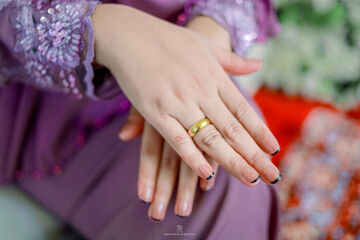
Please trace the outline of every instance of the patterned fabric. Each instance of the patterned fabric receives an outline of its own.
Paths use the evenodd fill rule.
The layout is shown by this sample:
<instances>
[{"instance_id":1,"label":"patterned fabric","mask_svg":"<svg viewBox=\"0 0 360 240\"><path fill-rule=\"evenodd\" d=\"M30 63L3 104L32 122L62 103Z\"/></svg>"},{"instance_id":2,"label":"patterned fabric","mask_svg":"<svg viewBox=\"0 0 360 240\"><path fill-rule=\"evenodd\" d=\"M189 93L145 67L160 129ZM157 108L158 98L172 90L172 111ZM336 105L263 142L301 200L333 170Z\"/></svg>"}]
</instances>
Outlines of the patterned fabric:
<instances>
[{"instance_id":1,"label":"patterned fabric","mask_svg":"<svg viewBox=\"0 0 360 240\"><path fill-rule=\"evenodd\" d=\"M189 20L198 15L203 15L210 16L225 28L231 34L233 49L235 53L241 56L245 55L255 41L264 41L267 36L272 36L278 34L279 28L272 4L267 1L249 0L191 0L185 5L184 12L178 16L177 24L181 25L185 25Z\"/></svg>"},{"instance_id":2,"label":"patterned fabric","mask_svg":"<svg viewBox=\"0 0 360 240\"><path fill-rule=\"evenodd\" d=\"M283 212L281 232L282 239L286 240L309 239L360 239L360 153L359 149L360 143L360 127L358 123L335 111L322 108L317 108L310 113L304 123L301 135L288 150L281 162L282 172L286 173L284 180L279 185L280 195Z\"/></svg>"},{"instance_id":3,"label":"patterned fabric","mask_svg":"<svg viewBox=\"0 0 360 240\"><path fill-rule=\"evenodd\" d=\"M179 24L184 24L188 20L197 15L205 15L210 16L231 33L233 47L236 54L241 55L245 55L256 39L258 30L255 15L253 1L249 0L238 1L232 0L208 0L206 1L190 1L185 8L186 12L189 8L188 18L183 17L185 16L179 18Z\"/></svg>"},{"instance_id":4,"label":"patterned fabric","mask_svg":"<svg viewBox=\"0 0 360 240\"><path fill-rule=\"evenodd\" d=\"M93 35L90 16L98 2L96 1L87 1L69 2L42 0L33 1L31 0L14 0L2 10L9 13L9 20L15 33L15 44L13 48L13 56L20 64L6 68L0 65L0 83L3 84L10 79L19 79L23 82L40 86L40 87L72 93L76 95L80 98L85 94L92 96L93 89L92 80L94 74L91 64L93 60L94 53L93 46Z\"/></svg>"}]
</instances>

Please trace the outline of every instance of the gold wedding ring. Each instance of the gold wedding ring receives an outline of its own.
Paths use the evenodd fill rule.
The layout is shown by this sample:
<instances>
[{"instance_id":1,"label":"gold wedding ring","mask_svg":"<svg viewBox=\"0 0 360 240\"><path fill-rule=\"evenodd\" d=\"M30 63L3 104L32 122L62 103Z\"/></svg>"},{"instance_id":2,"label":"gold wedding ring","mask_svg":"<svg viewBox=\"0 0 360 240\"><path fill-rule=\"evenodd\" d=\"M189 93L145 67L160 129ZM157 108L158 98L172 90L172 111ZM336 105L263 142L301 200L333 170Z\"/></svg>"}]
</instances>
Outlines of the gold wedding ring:
<instances>
[{"instance_id":1,"label":"gold wedding ring","mask_svg":"<svg viewBox=\"0 0 360 240\"><path fill-rule=\"evenodd\" d=\"M189 133L190 137L194 137L200 130L204 128L210 124L210 120L206 118L203 119L197 122L188 130L188 135Z\"/></svg>"}]
</instances>

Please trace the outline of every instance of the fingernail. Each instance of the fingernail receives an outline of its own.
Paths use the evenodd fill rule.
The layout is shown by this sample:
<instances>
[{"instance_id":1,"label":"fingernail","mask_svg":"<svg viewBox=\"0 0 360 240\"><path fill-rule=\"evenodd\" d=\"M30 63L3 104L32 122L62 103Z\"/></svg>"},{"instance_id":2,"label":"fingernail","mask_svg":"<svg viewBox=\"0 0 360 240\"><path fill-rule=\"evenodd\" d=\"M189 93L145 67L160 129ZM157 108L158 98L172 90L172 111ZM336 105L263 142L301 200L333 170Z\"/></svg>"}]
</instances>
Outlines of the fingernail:
<instances>
[{"instance_id":1,"label":"fingernail","mask_svg":"<svg viewBox=\"0 0 360 240\"><path fill-rule=\"evenodd\" d=\"M147 202L141 199L140 200L141 202L145 204L150 204L150 202Z\"/></svg>"},{"instance_id":2,"label":"fingernail","mask_svg":"<svg viewBox=\"0 0 360 240\"><path fill-rule=\"evenodd\" d=\"M280 173L276 180L272 181L271 184L276 184L278 182L282 179L282 175Z\"/></svg>"},{"instance_id":3,"label":"fingernail","mask_svg":"<svg viewBox=\"0 0 360 240\"><path fill-rule=\"evenodd\" d=\"M212 181L208 181L202 180L201 183L201 188L203 191L207 191L211 190L211 187L212 189L214 183L213 182L215 181L210 180Z\"/></svg>"},{"instance_id":4,"label":"fingernail","mask_svg":"<svg viewBox=\"0 0 360 240\"><path fill-rule=\"evenodd\" d=\"M152 199L152 192L150 188L144 188L140 193L140 197L139 195L140 200L146 203L150 203Z\"/></svg>"},{"instance_id":5,"label":"fingernail","mask_svg":"<svg viewBox=\"0 0 360 240\"><path fill-rule=\"evenodd\" d=\"M152 219L156 219L156 221L158 221L162 220L164 213L164 204L162 203L158 203L156 201L152 207L152 212L151 217Z\"/></svg>"},{"instance_id":6,"label":"fingernail","mask_svg":"<svg viewBox=\"0 0 360 240\"><path fill-rule=\"evenodd\" d=\"M214 176L214 172L212 172L212 174L208 177L205 179L209 180Z\"/></svg>"},{"instance_id":7,"label":"fingernail","mask_svg":"<svg viewBox=\"0 0 360 240\"><path fill-rule=\"evenodd\" d=\"M275 182L275 183L280 180L281 179L281 175L278 174L280 174L278 169L272 163L268 163L266 167L263 169L262 174L266 181L271 183ZM278 180L278 179L280 175L280 179Z\"/></svg>"},{"instance_id":8,"label":"fingernail","mask_svg":"<svg viewBox=\"0 0 360 240\"><path fill-rule=\"evenodd\" d=\"M180 216L185 217L188 215L188 211L189 205L187 201L186 200L184 201L179 202L178 206L177 207L177 212L176 214Z\"/></svg>"},{"instance_id":9,"label":"fingernail","mask_svg":"<svg viewBox=\"0 0 360 240\"><path fill-rule=\"evenodd\" d=\"M266 134L266 136L263 140L263 145L266 149L267 154L268 153L273 153L271 154L272 156L274 155L278 152L280 151L279 143L278 142L274 135L270 134Z\"/></svg>"},{"instance_id":10,"label":"fingernail","mask_svg":"<svg viewBox=\"0 0 360 240\"><path fill-rule=\"evenodd\" d=\"M182 216L177 214L175 215L181 218L187 218L189 216Z\"/></svg>"},{"instance_id":11,"label":"fingernail","mask_svg":"<svg viewBox=\"0 0 360 240\"><path fill-rule=\"evenodd\" d=\"M251 182L252 183L256 183L260 178L260 174L256 179Z\"/></svg>"},{"instance_id":12,"label":"fingernail","mask_svg":"<svg viewBox=\"0 0 360 240\"><path fill-rule=\"evenodd\" d=\"M130 128L130 124L128 123L126 124L125 124L119 133L118 137L122 140L126 139L127 133Z\"/></svg>"},{"instance_id":13,"label":"fingernail","mask_svg":"<svg viewBox=\"0 0 360 240\"><path fill-rule=\"evenodd\" d=\"M243 168L243 172L242 173L245 178L246 181L252 183L253 183L254 179L258 178L259 174L251 167L247 165Z\"/></svg>"},{"instance_id":14,"label":"fingernail","mask_svg":"<svg viewBox=\"0 0 360 240\"><path fill-rule=\"evenodd\" d=\"M205 179L210 180L214 175L213 169L208 165L206 164L204 164L199 167L200 177L204 178Z\"/></svg>"},{"instance_id":15,"label":"fingernail","mask_svg":"<svg viewBox=\"0 0 360 240\"><path fill-rule=\"evenodd\" d=\"M162 220L158 219L157 219L151 216L151 218L152 220L158 222Z\"/></svg>"},{"instance_id":16,"label":"fingernail","mask_svg":"<svg viewBox=\"0 0 360 240\"><path fill-rule=\"evenodd\" d=\"M277 150L273 153L270 155L272 156L276 155L279 151L280 153L281 147L280 149L280 145Z\"/></svg>"}]
</instances>

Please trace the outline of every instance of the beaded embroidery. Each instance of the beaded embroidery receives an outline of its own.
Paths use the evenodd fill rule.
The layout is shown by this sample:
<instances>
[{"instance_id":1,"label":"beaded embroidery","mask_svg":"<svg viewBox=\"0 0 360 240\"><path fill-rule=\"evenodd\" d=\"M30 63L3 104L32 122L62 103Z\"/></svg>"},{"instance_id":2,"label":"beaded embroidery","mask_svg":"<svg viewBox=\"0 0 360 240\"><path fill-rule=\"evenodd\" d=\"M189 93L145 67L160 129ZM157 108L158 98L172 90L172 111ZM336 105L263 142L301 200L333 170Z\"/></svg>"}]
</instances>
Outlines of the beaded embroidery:
<instances>
[{"instance_id":1,"label":"beaded embroidery","mask_svg":"<svg viewBox=\"0 0 360 240\"><path fill-rule=\"evenodd\" d=\"M88 2L79 2L75 3L69 2L64 3L60 1L39 0L35 1L29 0L15 0L14 2L16 7L10 12L10 20L16 32L16 42L14 48L15 53L22 55L20 59L26 72L36 84L45 87L58 88L66 92L70 92L77 95L80 99L83 96L79 89L83 84L79 82L77 75L74 70L81 62L80 53L84 50L85 44L82 38L85 31L85 25L82 21L87 12Z\"/></svg>"}]
</instances>

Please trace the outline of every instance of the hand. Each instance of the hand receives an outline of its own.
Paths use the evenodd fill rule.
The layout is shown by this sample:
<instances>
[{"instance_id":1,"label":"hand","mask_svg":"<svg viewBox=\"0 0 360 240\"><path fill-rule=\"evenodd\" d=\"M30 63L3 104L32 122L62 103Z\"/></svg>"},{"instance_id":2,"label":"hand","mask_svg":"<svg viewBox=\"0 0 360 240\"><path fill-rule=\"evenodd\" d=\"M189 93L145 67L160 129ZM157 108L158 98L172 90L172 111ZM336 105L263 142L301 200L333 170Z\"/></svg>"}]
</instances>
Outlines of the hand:
<instances>
[{"instance_id":1,"label":"hand","mask_svg":"<svg viewBox=\"0 0 360 240\"><path fill-rule=\"evenodd\" d=\"M128 121L119 133L119 138L125 141L131 140L137 137L143 132L140 156L140 161L138 185L138 197L145 203L151 204L148 211L149 218L155 221L160 221L164 219L168 204L172 195L177 177L179 178L178 184L175 207L174 211L177 216L182 217L186 217L191 214L196 188L198 177L183 161L179 161L180 159L176 152L166 143L158 132L149 124L145 123L144 119L137 111L133 106L128 117ZM217 169L217 165L215 161L206 157L215 171L215 176L209 180L200 179L200 187L205 191L209 190L213 187Z\"/></svg>"},{"instance_id":2,"label":"hand","mask_svg":"<svg viewBox=\"0 0 360 240\"><path fill-rule=\"evenodd\" d=\"M156 129L187 164L200 176L205 179L212 175L213 169L207 161L201 151L205 153L216 161L229 172L245 184L248 185L260 175L264 181L270 183L279 178L279 172L260 148L270 154L277 151L279 147L277 141L262 121L231 82L224 70L236 75L252 73L261 67L261 62L256 60L246 60L236 56L206 40L203 36L185 28L181 28L129 7L104 4L98 6L92 17L94 26L96 59L99 63L109 68L126 94L134 105L150 124ZM212 124L199 132L194 138L197 147L187 133L186 129L205 116L211 120Z\"/></svg>"}]
</instances>

